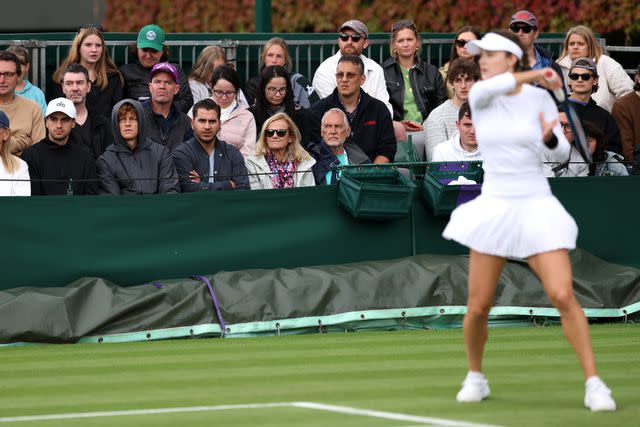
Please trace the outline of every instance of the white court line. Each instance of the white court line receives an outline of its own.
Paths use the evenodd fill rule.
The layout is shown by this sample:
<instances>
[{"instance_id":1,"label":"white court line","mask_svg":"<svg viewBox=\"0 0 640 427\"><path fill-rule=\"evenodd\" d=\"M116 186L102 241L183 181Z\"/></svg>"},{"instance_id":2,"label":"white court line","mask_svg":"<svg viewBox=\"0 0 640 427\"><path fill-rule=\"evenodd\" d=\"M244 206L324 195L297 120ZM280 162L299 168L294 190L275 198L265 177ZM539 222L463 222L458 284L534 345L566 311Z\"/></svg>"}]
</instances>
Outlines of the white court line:
<instances>
[{"instance_id":1,"label":"white court line","mask_svg":"<svg viewBox=\"0 0 640 427\"><path fill-rule=\"evenodd\" d=\"M278 402L274 403L247 404L164 408L129 410L89 412L7 417L0 418L0 423L74 419L122 416L147 415L230 410L241 409L257 409L287 407L292 407L319 410L331 412L410 422L447 427L497 427L497 426L429 417L424 417L392 412L386 412L361 409L346 406L328 405L312 402Z\"/></svg>"},{"instance_id":2,"label":"white court line","mask_svg":"<svg viewBox=\"0 0 640 427\"><path fill-rule=\"evenodd\" d=\"M387 419L420 423L423 424L434 424L439 426L456 427L497 427L497 426L445 419L429 417L424 417L405 414L392 412L386 412L361 409L345 406L328 405L311 402L292 402L292 406L348 414Z\"/></svg>"}]
</instances>

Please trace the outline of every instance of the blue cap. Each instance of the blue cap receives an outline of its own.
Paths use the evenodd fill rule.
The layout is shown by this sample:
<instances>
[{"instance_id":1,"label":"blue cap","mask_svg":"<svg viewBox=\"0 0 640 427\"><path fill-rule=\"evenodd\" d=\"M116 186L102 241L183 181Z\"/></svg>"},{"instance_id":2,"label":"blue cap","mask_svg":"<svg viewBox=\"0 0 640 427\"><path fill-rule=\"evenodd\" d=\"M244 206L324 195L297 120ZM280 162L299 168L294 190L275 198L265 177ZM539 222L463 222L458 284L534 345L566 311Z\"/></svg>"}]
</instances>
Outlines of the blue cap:
<instances>
[{"instance_id":1,"label":"blue cap","mask_svg":"<svg viewBox=\"0 0 640 427\"><path fill-rule=\"evenodd\" d=\"M10 126L10 121L8 117L5 113L4 111L0 110L0 128L9 128Z\"/></svg>"}]
</instances>

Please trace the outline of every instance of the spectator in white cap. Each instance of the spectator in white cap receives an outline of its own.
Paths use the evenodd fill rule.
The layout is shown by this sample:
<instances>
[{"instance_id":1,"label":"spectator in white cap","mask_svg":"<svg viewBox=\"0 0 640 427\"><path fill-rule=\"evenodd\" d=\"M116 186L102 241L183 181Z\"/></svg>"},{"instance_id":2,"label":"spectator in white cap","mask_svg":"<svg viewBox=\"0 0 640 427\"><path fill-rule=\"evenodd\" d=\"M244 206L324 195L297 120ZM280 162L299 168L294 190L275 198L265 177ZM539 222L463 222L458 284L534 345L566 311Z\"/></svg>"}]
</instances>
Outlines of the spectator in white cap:
<instances>
[{"instance_id":1,"label":"spectator in white cap","mask_svg":"<svg viewBox=\"0 0 640 427\"><path fill-rule=\"evenodd\" d=\"M180 143L193 137L190 118L175 105L175 98L180 91L179 72L175 65L167 62L162 62L153 66L150 75L149 87L151 98L141 103L147 119L147 136L168 148L170 153Z\"/></svg>"},{"instance_id":2,"label":"spectator in white cap","mask_svg":"<svg viewBox=\"0 0 640 427\"><path fill-rule=\"evenodd\" d=\"M362 22L358 20L348 20L338 28L338 40L339 50L337 53L323 61L317 69L313 78L313 85L320 98L324 98L332 94L336 87L336 76L338 61L341 56L346 55L352 55L359 56L363 61L365 68L365 82L361 87L369 95L383 102L389 110L391 116L393 116L393 109L390 103L383 70L379 64L362 54L363 50L369 46L369 34L367 26Z\"/></svg>"},{"instance_id":3,"label":"spectator in white cap","mask_svg":"<svg viewBox=\"0 0 640 427\"><path fill-rule=\"evenodd\" d=\"M27 163L11 153L11 148L10 144L11 134L10 121L7 115L2 111L0 111L0 158L2 162L0 169L0 196L29 196L31 192L28 167Z\"/></svg>"},{"instance_id":4,"label":"spectator in white cap","mask_svg":"<svg viewBox=\"0 0 640 427\"><path fill-rule=\"evenodd\" d=\"M551 68L527 70L527 61L518 38L510 31L496 30L486 34L481 40L469 42L467 49L471 54L480 54L479 63L483 80L474 84L469 95L478 145L482 149L484 177L481 195L469 202L460 205L453 211L443 236L469 247L468 299L463 328L469 371L455 399L460 402L480 402L490 395L488 382L482 371L483 352L488 335L487 324L499 277L507 258L523 258L538 277L551 303L559 312L565 336L574 349L586 380L584 404L592 411L613 411L617 408L609 389L598 376L586 318L573 290L572 269L568 251L575 248L578 230L575 221L552 194L544 172L541 158L544 151L557 162L565 162L569 157L571 147L559 125L557 107L547 91L529 84L535 82L547 89L558 90L563 86L560 79Z\"/></svg>"},{"instance_id":5,"label":"spectator in white cap","mask_svg":"<svg viewBox=\"0 0 640 427\"><path fill-rule=\"evenodd\" d=\"M509 28L519 39L525 54L528 58L529 65L532 69L537 70L549 67L553 68L562 77L561 67L554 61L552 52L540 46L534 44L539 35L539 26L537 18L533 13L527 10L519 10L512 16L509 24Z\"/></svg>"},{"instance_id":6,"label":"spectator in white cap","mask_svg":"<svg viewBox=\"0 0 640 427\"><path fill-rule=\"evenodd\" d=\"M23 152L22 157L28 165L31 179L31 195L96 195L98 190L95 158L86 146L73 142L71 131L75 124L76 110L72 101L65 98L56 98L48 103L46 113L45 124L47 131L47 136L37 144L32 145Z\"/></svg>"},{"instance_id":7,"label":"spectator in white cap","mask_svg":"<svg viewBox=\"0 0 640 427\"><path fill-rule=\"evenodd\" d=\"M150 79L150 72L156 64L169 61L170 55L169 47L165 44L165 31L154 23L143 27L139 32L136 45L131 50L134 60L120 67L120 71L125 78L124 97L140 101L144 101L150 97L149 87ZM175 98L175 104L180 111L187 113L193 104L193 98L187 77L177 64L171 64L176 68L178 76L179 91Z\"/></svg>"}]
</instances>

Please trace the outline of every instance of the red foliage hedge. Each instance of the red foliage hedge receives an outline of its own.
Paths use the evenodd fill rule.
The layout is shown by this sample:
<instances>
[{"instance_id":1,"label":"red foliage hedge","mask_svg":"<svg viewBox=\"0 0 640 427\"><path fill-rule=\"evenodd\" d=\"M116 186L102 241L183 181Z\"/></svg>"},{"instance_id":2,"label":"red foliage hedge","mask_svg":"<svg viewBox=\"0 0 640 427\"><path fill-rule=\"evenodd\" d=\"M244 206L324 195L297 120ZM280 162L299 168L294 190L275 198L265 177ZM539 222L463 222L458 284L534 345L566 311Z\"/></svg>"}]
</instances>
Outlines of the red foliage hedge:
<instances>
[{"instance_id":1,"label":"red foliage hedge","mask_svg":"<svg viewBox=\"0 0 640 427\"><path fill-rule=\"evenodd\" d=\"M640 8L635 0L530 0L526 1L500 0L438 0L401 2L386 0L272 0L273 32L334 32L339 24L352 17L357 17L367 23L371 32L387 32L393 22L406 17L412 18L422 32L454 32L463 25L476 25L482 30L506 26L510 17L516 10L527 9L537 14L542 32L563 32L576 24L585 24L598 33L604 34L616 31L624 31L628 41L640 35ZM253 32L255 28L255 0L222 1L218 0L105 0L106 6L105 28L109 31L134 32L147 23L156 23L168 32Z\"/></svg>"}]
</instances>

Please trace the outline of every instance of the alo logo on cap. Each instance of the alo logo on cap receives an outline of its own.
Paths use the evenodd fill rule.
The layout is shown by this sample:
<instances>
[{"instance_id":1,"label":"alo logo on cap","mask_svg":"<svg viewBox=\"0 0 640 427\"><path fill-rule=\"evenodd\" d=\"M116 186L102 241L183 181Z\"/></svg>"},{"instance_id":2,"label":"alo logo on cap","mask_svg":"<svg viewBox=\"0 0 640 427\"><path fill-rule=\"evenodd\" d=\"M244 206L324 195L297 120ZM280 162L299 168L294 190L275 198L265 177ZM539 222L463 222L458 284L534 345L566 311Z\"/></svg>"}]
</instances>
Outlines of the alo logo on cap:
<instances>
[{"instance_id":1,"label":"alo logo on cap","mask_svg":"<svg viewBox=\"0 0 640 427\"><path fill-rule=\"evenodd\" d=\"M66 107L66 105L63 101L59 101L61 102L56 103L56 106Z\"/></svg>"},{"instance_id":2,"label":"alo logo on cap","mask_svg":"<svg viewBox=\"0 0 640 427\"><path fill-rule=\"evenodd\" d=\"M152 30L148 30L150 31L147 31L146 36L145 34L146 39L152 41L156 39L156 32Z\"/></svg>"}]
</instances>

